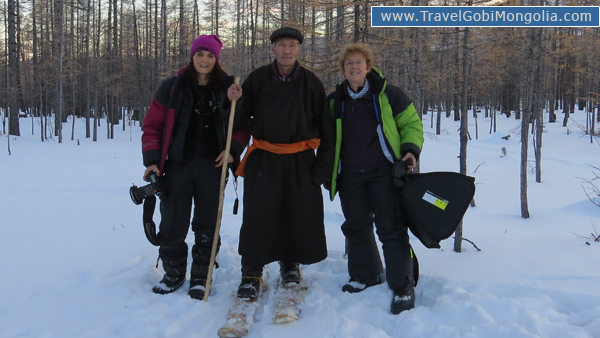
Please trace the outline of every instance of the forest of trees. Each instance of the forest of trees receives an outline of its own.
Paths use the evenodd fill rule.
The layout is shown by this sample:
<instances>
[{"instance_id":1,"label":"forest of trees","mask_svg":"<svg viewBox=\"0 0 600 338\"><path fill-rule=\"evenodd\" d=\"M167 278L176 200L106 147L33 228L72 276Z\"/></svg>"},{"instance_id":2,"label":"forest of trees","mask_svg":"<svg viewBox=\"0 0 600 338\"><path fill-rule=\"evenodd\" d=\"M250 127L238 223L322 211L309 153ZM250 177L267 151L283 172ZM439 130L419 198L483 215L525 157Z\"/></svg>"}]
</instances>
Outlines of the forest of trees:
<instances>
[{"instance_id":1,"label":"forest of trees","mask_svg":"<svg viewBox=\"0 0 600 338\"><path fill-rule=\"evenodd\" d=\"M55 136L61 142L67 115L87 118L86 137L98 138L98 118L107 118L106 137L112 138L114 127L129 114L141 119L160 81L173 74L188 62L188 50L192 40L199 34L218 34L224 42L222 64L227 73L244 77L253 69L271 61L269 34L283 25L295 26L306 34L300 61L321 78L328 91L343 78L337 67L337 56L342 45L356 41L370 44L376 55L375 64L391 82L406 90L422 114L434 114L437 132L442 128L442 115L457 120L470 109L480 109L485 116L491 116L490 133L497 112L527 120L524 129L532 122L532 132L542 127L540 114L546 108L552 122L561 117L556 112L565 112L562 121L566 125L570 113L582 108L590 113L589 131L594 131L600 92L600 28L370 28L370 7L378 5L486 5L472 0L414 0L410 1L340 0L80 0L3 0L1 7L0 92L0 109L11 119L4 119L3 133L20 134L18 112L34 118L44 126L40 140ZM507 0L492 5L598 5L596 0Z\"/></svg>"},{"instance_id":2,"label":"forest of trees","mask_svg":"<svg viewBox=\"0 0 600 338\"><path fill-rule=\"evenodd\" d=\"M527 182L529 139L533 141L536 181L541 183L541 158L544 112L549 122L567 125L570 114L582 109L587 115L587 125L580 128L594 141L600 120L600 28L539 28L374 28L370 26L370 7L379 5L402 6L450 5L455 6L509 5L550 6L598 6L597 0L263 0L2 0L0 25L0 112L3 124L0 134L18 135L26 129L19 117L26 116L31 119L31 133L39 129L41 142L52 137L62 143L64 127L71 128L70 137L74 137L74 117L72 126L66 125L68 115L86 119L85 137L97 140L101 129L109 140L113 138L115 125L124 125L132 119L143 122L144 114L161 80L174 74L189 62L189 48L194 38L201 34L218 34L225 43L221 58L223 68L230 74L243 78L258 66L272 62L269 37L272 31L282 26L294 26L305 34L300 61L320 77L329 92L343 77L337 66L339 51L348 42L363 42L370 45L375 55L374 65L382 70L389 82L403 88L413 100L424 121L441 134L444 119L460 120L460 172L466 175L467 141L479 134L478 116L483 115L489 123L489 133L495 132L496 114L521 120L520 138L521 142L521 216L528 219ZM456 232L455 251L461 251L462 224ZM99 130L101 118L106 123Z\"/></svg>"}]
</instances>

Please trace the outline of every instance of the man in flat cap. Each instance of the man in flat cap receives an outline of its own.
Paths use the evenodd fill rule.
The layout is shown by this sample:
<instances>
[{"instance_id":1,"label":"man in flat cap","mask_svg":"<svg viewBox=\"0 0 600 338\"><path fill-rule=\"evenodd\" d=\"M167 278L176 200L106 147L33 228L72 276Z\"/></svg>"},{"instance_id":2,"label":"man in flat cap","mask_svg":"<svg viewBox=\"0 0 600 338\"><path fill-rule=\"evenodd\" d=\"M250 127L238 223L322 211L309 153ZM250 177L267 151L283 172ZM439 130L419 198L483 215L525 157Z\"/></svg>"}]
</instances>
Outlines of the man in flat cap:
<instances>
[{"instance_id":1,"label":"man in flat cap","mask_svg":"<svg viewBox=\"0 0 600 338\"><path fill-rule=\"evenodd\" d=\"M242 266L242 278L237 295L241 298L255 299L259 294L264 264L279 261L281 282L285 285L300 283L301 279L299 265L316 263L326 258L327 252L324 225L323 200L321 186L331 174L334 155L334 121L329 111L323 84L314 74L299 64L298 58L303 40L303 34L295 28L283 27L273 32L270 38L275 59L273 63L260 67L249 74L241 87L243 93L236 110L236 126L249 125L253 141L236 174L244 177L244 202L243 223L240 232L239 250Z\"/></svg>"}]
</instances>

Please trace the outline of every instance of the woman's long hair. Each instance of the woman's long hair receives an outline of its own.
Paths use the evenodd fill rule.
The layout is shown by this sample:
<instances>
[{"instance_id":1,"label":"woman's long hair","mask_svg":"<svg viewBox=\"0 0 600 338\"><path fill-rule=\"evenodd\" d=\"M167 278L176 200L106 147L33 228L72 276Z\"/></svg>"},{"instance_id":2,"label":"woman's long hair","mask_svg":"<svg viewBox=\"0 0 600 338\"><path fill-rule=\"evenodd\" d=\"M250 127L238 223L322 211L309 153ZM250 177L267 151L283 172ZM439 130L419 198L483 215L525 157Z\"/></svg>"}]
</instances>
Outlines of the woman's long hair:
<instances>
[{"instance_id":1,"label":"woman's long hair","mask_svg":"<svg viewBox=\"0 0 600 338\"><path fill-rule=\"evenodd\" d=\"M221 89L225 85L224 81L227 76L227 74L221 67L218 61L217 61L211 72L208 75L208 86L212 89ZM191 85L198 85L198 73L195 68L193 61L190 61L189 65L184 69L183 76L186 82Z\"/></svg>"}]
</instances>

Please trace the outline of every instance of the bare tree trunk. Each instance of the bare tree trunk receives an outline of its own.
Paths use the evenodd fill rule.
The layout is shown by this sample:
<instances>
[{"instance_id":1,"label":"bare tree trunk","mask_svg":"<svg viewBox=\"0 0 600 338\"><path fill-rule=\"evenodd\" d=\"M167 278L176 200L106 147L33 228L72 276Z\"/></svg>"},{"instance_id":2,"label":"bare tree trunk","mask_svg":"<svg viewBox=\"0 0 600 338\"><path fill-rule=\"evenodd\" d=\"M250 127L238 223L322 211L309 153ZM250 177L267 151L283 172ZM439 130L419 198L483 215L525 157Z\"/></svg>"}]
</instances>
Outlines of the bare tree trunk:
<instances>
[{"instance_id":1,"label":"bare tree trunk","mask_svg":"<svg viewBox=\"0 0 600 338\"><path fill-rule=\"evenodd\" d=\"M597 106L596 121L598 123L600 123L600 105Z\"/></svg>"},{"instance_id":2,"label":"bare tree trunk","mask_svg":"<svg viewBox=\"0 0 600 338\"><path fill-rule=\"evenodd\" d=\"M100 88L100 45L102 21L101 18L102 17L101 2L102 1L98 0L98 12L96 32L96 37L94 49L95 49L94 54L96 59L95 66L95 73L94 108L93 121L92 138L95 143L98 138L98 131L100 112L100 108L98 104L98 99Z\"/></svg>"},{"instance_id":3,"label":"bare tree trunk","mask_svg":"<svg viewBox=\"0 0 600 338\"><path fill-rule=\"evenodd\" d=\"M215 0L215 33L218 37L219 33L219 24L220 26L219 19L219 0Z\"/></svg>"},{"instance_id":4,"label":"bare tree trunk","mask_svg":"<svg viewBox=\"0 0 600 338\"><path fill-rule=\"evenodd\" d=\"M152 83L153 82L157 81L159 77L162 73L159 55L159 26L158 24L160 20L155 19L158 15L159 12L158 7L158 0L154 0L154 18L153 17L151 12L150 18L154 19L149 19L154 22L154 30L153 35L154 37L153 46L149 51L154 51L153 55L154 59L154 67Z\"/></svg>"},{"instance_id":5,"label":"bare tree trunk","mask_svg":"<svg viewBox=\"0 0 600 338\"><path fill-rule=\"evenodd\" d=\"M565 113L563 121L563 126L566 127L571 113L574 113L575 101L575 88L577 61L575 56L572 50L569 50L566 55L565 70L564 68L565 75L563 99L565 102L563 110L564 114ZM568 35L572 35L570 31L567 31Z\"/></svg>"},{"instance_id":6,"label":"bare tree trunk","mask_svg":"<svg viewBox=\"0 0 600 338\"><path fill-rule=\"evenodd\" d=\"M2 122L2 130L0 133L0 135L8 134L7 131L7 125L6 125L9 112L8 106L9 95L8 97L9 92L0 92L0 101L4 106L4 111L1 105L0 108L0 119ZM8 55L9 48L8 27L8 14L7 3L3 1L3 7L1 12L3 16L2 18L4 23L3 28L4 35L3 52L4 55ZM10 88L10 80L9 73L10 73L8 60L5 57L3 67L2 87L6 88Z\"/></svg>"},{"instance_id":7,"label":"bare tree trunk","mask_svg":"<svg viewBox=\"0 0 600 338\"><path fill-rule=\"evenodd\" d=\"M521 154L520 177L520 185L521 207L521 214L523 218L530 218L528 207L527 186L528 146L528 139L529 133L528 129L529 121L529 112L524 112L521 122Z\"/></svg>"},{"instance_id":8,"label":"bare tree trunk","mask_svg":"<svg viewBox=\"0 0 600 338\"><path fill-rule=\"evenodd\" d=\"M257 62L255 55L256 39L256 30L254 19L254 9L253 5L254 1L250 0L250 18L251 40L250 50L251 58L251 70L255 70ZM258 10L258 4L256 10L257 12ZM282 8L282 13L283 11L283 6Z\"/></svg>"},{"instance_id":9,"label":"bare tree trunk","mask_svg":"<svg viewBox=\"0 0 600 338\"><path fill-rule=\"evenodd\" d=\"M476 141L478 138L478 113L476 111L477 108L474 105L473 108L474 112L475 110L474 115L475 123Z\"/></svg>"},{"instance_id":10,"label":"bare tree trunk","mask_svg":"<svg viewBox=\"0 0 600 338\"><path fill-rule=\"evenodd\" d=\"M38 74L39 63L38 52L38 47L37 26L37 21L36 0L32 0L32 45L33 51L32 56L33 68L34 74ZM41 81L36 81L33 90L38 96L36 101L34 104L35 108L37 111L36 118L39 113L40 120L40 135L41 141L44 141L44 135L43 130L44 126L42 120L42 100ZM33 136L33 129L32 134Z\"/></svg>"},{"instance_id":11,"label":"bare tree trunk","mask_svg":"<svg viewBox=\"0 0 600 338\"><path fill-rule=\"evenodd\" d=\"M110 135L110 139L114 139L114 129L115 121L118 125L120 116L118 113L119 102L117 100L117 96L115 93L115 90L118 84L118 75L122 73L122 67L121 69L117 69L110 72L113 74L111 84L111 99L112 105L110 110L111 114ZM115 68L119 65L121 60L120 55L118 32L118 17L117 6L118 2L117 0L113 0L113 10L114 16L113 21L113 47L112 58L114 65L111 67ZM118 94L118 89L116 91ZM165 50L166 52L166 45ZM166 27L165 30L166 33ZM166 54L165 57L166 60Z\"/></svg>"},{"instance_id":12,"label":"bare tree trunk","mask_svg":"<svg viewBox=\"0 0 600 338\"><path fill-rule=\"evenodd\" d=\"M458 47L455 47L454 58L454 89L453 94L454 116L454 121L459 121L461 117L460 116L460 110L461 108L459 104L459 94L458 85L459 75L458 77L460 67L459 64L459 56ZM460 31L458 27L455 30L455 37L458 46L459 36Z\"/></svg>"},{"instance_id":13,"label":"bare tree trunk","mask_svg":"<svg viewBox=\"0 0 600 338\"><path fill-rule=\"evenodd\" d=\"M21 110L25 111L28 107L25 103L23 92L23 86L21 76L21 62L25 64L27 60L26 61L25 53L22 53L21 32L22 32L21 25L21 16L20 12L21 10L21 6L19 0L15 0L16 8L16 45L17 55L16 70L17 78L16 78L18 105ZM19 55L22 55L21 61L19 63Z\"/></svg>"},{"instance_id":14,"label":"bare tree trunk","mask_svg":"<svg viewBox=\"0 0 600 338\"><path fill-rule=\"evenodd\" d=\"M314 4L313 2L311 17L311 60L313 67L315 67L316 57L315 51L316 43L316 11L317 11L315 2Z\"/></svg>"},{"instance_id":15,"label":"bare tree trunk","mask_svg":"<svg viewBox=\"0 0 600 338\"><path fill-rule=\"evenodd\" d=\"M104 90L105 106L105 107L107 115L107 120L110 118L108 117L112 115L112 108L109 102L109 95L106 89ZM109 139L111 138L111 134L110 132L111 130L110 125L113 123L108 123L106 124L107 130L107 139Z\"/></svg>"},{"instance_id":16,"label":"bare tree trunk","mask_svg":"<svg viewBox=\"0 0 600 338\"><path fill-rule=\"evenodd\" d=\"M179 29L180 27L179 36L179 44L178 53L180 58L184 57L186 53L187 37L185 18L184 0L179 0ZM135 4L133 1L132 3L134 19L134 33L135 47L136 53L138 48L137 41L138 40L137 33L137 24L135 14ZM136 54L136 61L139 61L138 56L140 55Z\"/></svg>"},{"instance_id":17,"label":"bare tree trunk","mask_svg":"<svg viewBox=\"0 0 600 338\"><path fill-rule=\"evenodd\" d=\"M166 0L161 0L161 29L160 52L160 77L164 76L164 72L166 71L167 59L167 15Z\"/></svg>"},{"instance_id":18,"label":"bare tree trunk","mask_svg":"<svg viewBox=\"0 0 600 338\"><path fill-rule=\"evenodd\" d=\"M529 218L527 180L528 158L529 128L532 119L536 119L539 107L540 96L539 93L541 73L539 45L541 37L541 29L537 28L531 28L526 32L529 39L529 45L526 63L527 75L526 89L524 107L522 112L521 129L521 152L520 181L521 215L524 218Z\"/></svg>"},{"instance_id":19,"label":"bare tree trunk","mask_svg":"<svg viewBox=\"0 0 600 338\"><path fill-rule=\"evenodd\" d=\"M468 76L469 40L469 27L465 27L464 30L462 50L462 75L461 98L461 110L460 119L461 123L460 134L460 173L466 175L467 173L467 154L468 132L468 111L467 100ZM462 252L462 244L463 222L461 221L455 233L454 248L454 252ZM472 0L469 0L469 5L471 5Z\"/></svg>"},{"instance_id":20,"label":"bare tree trunk","mask_svg":"<svg viewBox=\"0 0 600 338\"><path fill-rule=\"evenodd\" d=\"M336 37L337 41L343 41L344 36L343 35L345 26L344 23L344 11L345 7L343 2L345 1L341 0L337 0L338 4L337 8L336 27Z\"/></svg>"},{"instance_id":21,"label":"bare tree trunk","mask_svg":"<svg viewBox=\"0 0 600 338\"><path fill-rule=\"evenodd\" d=\"M75 105L75 99L76 99L75 95L75 91L73 88L72 93L73 108L72 121L72 130L71 141L75 140L74 139L75 127L76 118ZM72 77L71 79L72 83L75 83L72 81L74 81Z\"/></svg>"},{"instance_id":22,"label":"bare tree trunk","mask_svg":"<svg viewBox=\"0 0 600 338\"><path fill-rule=\"evenodd\" d=\"M597 135L596 130L596 116L595 107L591 107L590 111L591 117L591 126L590 131L591 129L590 138L590 143L593 143L593 137ZM598 108L600 109L600 105Z\"/></svg>"},{"instance_id":23,"label":"bare tree trunk","mask_svg":"<svg viewBox=\"0 0 600 338\"><path fill-rule=\"evenodd\" d=\"M558 79L558 67L555 66L558 64L558 59L556 56L551 59L555 65L554 69L550 73L549 96L549 100L548 123L555 123L556 121L555 105L556 93L557 89L556 89L558 82L557 77ZM551 53L556 54L557 47L557 43L556 39L552 39L551 46Z\"/></svg>"},{"instance_id":24,"label":"bare tree trunk","mask_svg":"<svg viewBox=\"0 0 600 338\"><path fill-rule=\"evenodd\" d=\"M86 134L85 138L90 138L91 134L90 125L90 114L91 106L90 102L91 98L90 93L90 47L90 19L92 8L91 0L88 0L86 8L86 22L85 45L85 55L84 59L85 65L85 88L86 108L85 116Z\"/></svg>"},{"instance_id":25,"label":"bare tree trunk","mask_svg":"<svg viewBox=\"0 0 600 338\"><path fill-rule=\"evenodd\" d=\"M43 134L42 141L48 139L48 134L47 136L48 128L48 114L43 112L49 110L47 106L48 106L48 101L46 97L42 102L46 102L46 106L41 106L42 112L43 117L44 115L43 128ZM41 87L40 89L40 96L45 95L43 96L47 96L48 95L43 93Z\"/></svg>"},{"instance_id":26,"label":"bare tree trunk","mask_svg":"<svg viewBox=\"0 0 600 338\"><path fill-rule=\"evenodd\" d=\"M58 106L59 126L58 133L59 143L62 143L63 135L63 118L66 118L63 111L64 109L63 86L63 57L62 30L61 32L59 58L58 63L59 61L58 75L59 73L58 80Z\"/></svg>"},{"instance_id":27,"label":"bare tree trunk","mask_svg":"<svg viewBox=\"0 0 600 338\"><path fill-rule=\"evenodd\" d=\"M358 42L360 37L360 5L357 3L361 0L355 0L354 11L354 35L353 42Z\"/></svg>"},{"instance_id":28,"label":"bare tree trunk","mask_svg":"<svg viewBox=\"0 0 600 338\"><path fill-rule=\"evenodd\" d=\"M9 92L9 135L20 136L19 119L18 85L19 81L18 66L18 62L19 62L17 53L18 49L16 38L16 22L17 18L16 13L16 6L19 6L14 2L17 0L8 0L8 20L9 42L9 82L8 80L9 86L8 90Z\"/></svg>"},{"instance_id":29,"label":"bare tree trunk","mask_svg":"<svg viewBox=\"0 0 600 338\"><path fill-rule=\"evenodd\" d=\"M53 40L52 44L53 48L53 56L55 59L55 99L55 136L58 136L58 142L62 144L62 133L63 111L63 83L62 79L63 75L63 0L56 0L54 4L54 21Z\"/></svg>"},{"instance_id":30,"label":"bare tree trunk","mask_svg":"<svg viewBox=\"0 0 600 338\"><path fill-rule=\"evenodd\" d=\"M95 95L93 121L93 126L92 130L93 130L92 136L92 140L95 142L97 141L98 133L98 108L99 110L98 103L98 93L96 90Z\"/></svg>"},{"instance_id":31,"label":"bare tree trunk","mask_svg":"<svg viewBox=\"0 0 600 338\"><path fill-rule=\"evenodd\" d=\"M138 23L136 12L135 2L132 2L133 12L133 17L134 39L134 43L135 63L138 74L142 74L142 66L140 53L139 48L139 39L138 28L137 21ZM137 84L139 98L138 98L136 107L141 107L143 103L142 102L144 98L143 91L143 82L141 77L137 77L138 81L138 86ZM140 113L138 116L138 119L141 127L143 123L142 112L141 114L142 109L139 109ZM180 52L182 55L186 55L184 47L181 47Z\"/></svg>"},{"instance_id":32,"label":"bare tree trunk","mask_svg":"<svg viewBox=\"0 0 600 338\"><path fill-rule=\"evenodd\" d=\"M442 100L441 95L438 102L436 120L436 135L440 135L441 133L441 125L442 107ZM433 115L433 111L432 114ZM433 116L432 117L433 120Z\"/></svg>"},{"instance_id":33,"label":"bare tree trunk","mask_svg":"<svg viewBox=\"0 0 600 338\"><path fill-rule=\"evenodd\" d=\"M563 109L564 116L563 121L563 127L567 127L568 121L570 117L570 103L569 101L566 105L568 106Z\"/></svg>"},{"instance_id":34,"label":"bare tree trunk","mask_svg":"<svg viewBox=\"0 0 600 338\"><path fill-rule=\"evenodd\" d=\"M423 113L427 113L428 107L422 103L424 103L424 99L421 80L421 71L422 63L421 59L422 37L422 28L414 28L412 31L413 48L411 48L412 60L412 64L411 85L414 89L412 90L413 96L413 100L417 110L419 116L422 120Z\"/></svg>"},{"instance_id":35,"label":"bare tree trunk","mask_svg":"<svg viewBox=\"0 0 600 338\"><path fill-rule=\"evenodd\" d=\"M541 164L542 158L542 139L544 123L543 114L543 104L544 106L542 90L542 53L540 49L542 44L544 29L540 27L538 28L531 28L532 32L532 42L534 50L533 88L534 94L532 102L533 106L532 111L535 117L536 122L535 141L536 177L536 182L541 183L542 179L542 168Z\"/></svg>"},{"instance_id":36,"label":"bare tree trunk","mask_svg":"<svg viewBox=\"0 0 600 338\"><path fill-rule=\"evenodd\" d=\"M436 135L441 135L441 125L442 105L444 101L444 93L443 89L444 85L444 54L442 51L439 56L440 68L438 86L438 101L437 106L436 131ZM432 118L433 120L433 115Z\"/></svg>"}]
</instances>

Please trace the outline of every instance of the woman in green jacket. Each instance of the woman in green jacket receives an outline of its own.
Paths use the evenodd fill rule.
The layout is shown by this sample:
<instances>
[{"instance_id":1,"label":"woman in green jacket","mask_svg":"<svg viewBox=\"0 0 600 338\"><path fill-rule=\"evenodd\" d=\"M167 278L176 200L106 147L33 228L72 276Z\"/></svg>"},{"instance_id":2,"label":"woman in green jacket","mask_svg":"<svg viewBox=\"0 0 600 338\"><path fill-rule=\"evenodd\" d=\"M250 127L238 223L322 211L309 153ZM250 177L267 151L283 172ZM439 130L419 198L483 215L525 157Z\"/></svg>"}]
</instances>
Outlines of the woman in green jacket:
<instances>
[{"instance_id":1,"label":"woman in green jacket","mask_svg":"<svg viewBox=\"0 0 600 338\"><path fill-rule=\"evenodd\" d=\"M391 312L396 314L414 307L413 253L409 241L407 226L399 216L397 193L393 184L392 172L395 161L405 161L410 169L415 168L423 142L423 125L411 100L397 87L390 85L376 68L372 68L372 55L369 48L362 44L350 44L345 47L341 54L339 64L346 80L337 85L335 92L329 95L330 105L336 124L336 147L334 167L331 182L331 200L339 190L341 204L345 219L342 230L346 238L350 281L342 287L343 291L352 293L361 291L368 287L382 283L383 268L373 233L373 221L376 226L379 239L382 243L388 284L394 293L391 305Z\"/></svg>"}]
</instances>

